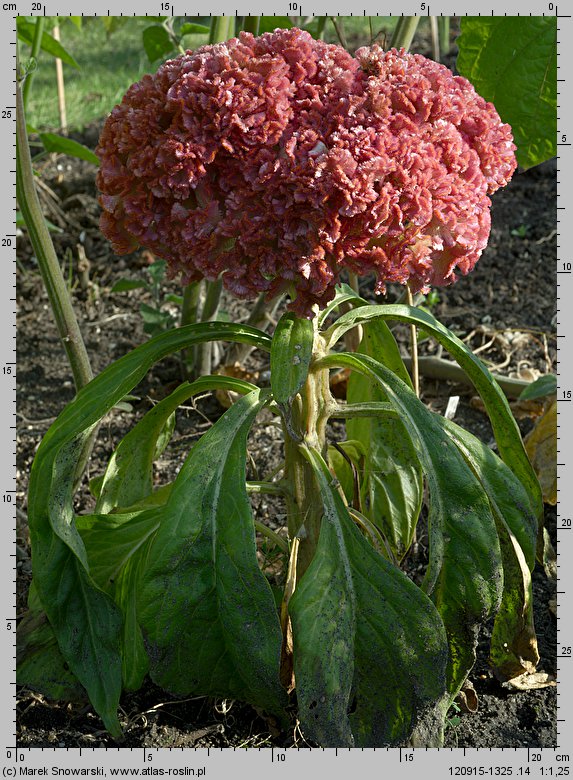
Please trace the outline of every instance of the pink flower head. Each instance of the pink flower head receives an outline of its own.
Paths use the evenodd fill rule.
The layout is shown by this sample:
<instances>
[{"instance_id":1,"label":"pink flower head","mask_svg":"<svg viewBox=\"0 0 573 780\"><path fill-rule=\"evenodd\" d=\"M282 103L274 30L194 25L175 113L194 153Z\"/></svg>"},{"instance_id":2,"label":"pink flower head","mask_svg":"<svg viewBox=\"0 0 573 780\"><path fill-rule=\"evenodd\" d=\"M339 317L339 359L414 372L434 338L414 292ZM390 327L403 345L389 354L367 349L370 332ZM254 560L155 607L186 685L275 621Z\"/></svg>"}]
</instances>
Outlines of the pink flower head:
<instances>
[{"instance_id":1,"label":"pink flower head","mask_svg":"<svg viewBox=\"0 0 573 780\"><path fill-rule=\"evenodd\" d=\"M180 274L184 283L204 277L212 280L222 274L225 287L240 297L290 292L293 311L311 317L313 304L322 307L331 300L343 270L376 275L378 292L389 282L409 283L414 292L451 283L472 269L487 243L490 227L490 193L507 184L516 167L510 126L502 123L493 105L480 97L469 82L423 56L392 50L385 52L378 46L359 48L354 58L341 47L314 40L307 32L292 28L254 37L248 32L223 44L205 46L165 63L157 72L133 85L105 123L97 151L101 164L97 180L103 212L100 227L120 255L143 245L167 261L172 275Z\"/></svg>"}]
</instances>

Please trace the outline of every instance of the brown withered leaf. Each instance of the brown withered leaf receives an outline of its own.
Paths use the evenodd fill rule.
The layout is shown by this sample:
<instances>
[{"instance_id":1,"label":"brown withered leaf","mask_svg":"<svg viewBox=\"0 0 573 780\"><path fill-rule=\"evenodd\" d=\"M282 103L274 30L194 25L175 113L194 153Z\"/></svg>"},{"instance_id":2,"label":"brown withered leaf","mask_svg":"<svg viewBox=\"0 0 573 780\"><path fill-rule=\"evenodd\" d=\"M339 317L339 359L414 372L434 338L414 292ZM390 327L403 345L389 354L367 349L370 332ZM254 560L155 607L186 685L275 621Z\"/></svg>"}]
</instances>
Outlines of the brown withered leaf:
<instances>
[{"instance_id":1,"label":"brown withered leaf","mask_svg":"<svg viewBox=\"0 0 573 780\"><path fill-rule=\"evenodd\" d=\"M557 502L557 401L553 400L548 406L531 431L524 439L525 448L541 485L544 501L554 506Z\"/></svg>"}]
</instances>

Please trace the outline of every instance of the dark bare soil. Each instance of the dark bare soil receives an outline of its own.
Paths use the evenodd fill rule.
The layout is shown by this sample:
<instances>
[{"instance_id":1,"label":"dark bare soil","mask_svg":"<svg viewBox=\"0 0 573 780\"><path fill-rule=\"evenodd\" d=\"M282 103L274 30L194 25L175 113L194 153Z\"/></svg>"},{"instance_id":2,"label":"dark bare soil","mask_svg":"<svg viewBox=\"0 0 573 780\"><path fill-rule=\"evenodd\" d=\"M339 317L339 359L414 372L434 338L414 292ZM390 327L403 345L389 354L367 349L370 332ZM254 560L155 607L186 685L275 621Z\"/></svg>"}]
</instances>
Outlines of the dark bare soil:
<instances>
[{"instance_id":1,"label":"dark bare soil","mask_svg":"<svg viewBox=\"0 0 573 780\"><path fill-rule=\"evenodd\" d=\"M556 171L554 162L517 175L508 187L494 196L493 229L490 244L473 273L449 289L440 290L432 308L438 318L473 346L500 373L528 379L555 369L556 257L555 220ZM141 302L152 304L150 294L142 290L110 295L110 288L119 278L144 279L150 257L141 251L126 258L116 258L99 232L93 166L63 157L46 160L42 172L45 215L62 230L52 235L65 270L95 373L145 340L139 309ZM71 377L52 319L37 265L26 236L19 237L18 444L18 530L19 614L24 614L31 573L26 515L27 477L40 439L74 393ZM141 691L122 697L121 718L125 732L125 746L260 746L305 744L295 726L287 733L279 733L252 709L242 703L197 697L175 700L147 681ZM446 746L554 746L556 742L556 687L517 693L496 681L487 664L487 627L480 640L477 662L471 677L480 701L477 713L454 712L446 736ZM89 706L48 702L36 693L21 689L18 706L18 745L40 747L106 746L114 744ZM102 473L114 445L145 411L182 379L180 362L170 358L151 371L136 393L132 411L115 411L104 421L90 467L90 477ZM190 445L224 410L211 396L180 412L172 443L157 465L157 481L173 479ZM421 398L435 410L443 412L451 395L461 396L455 420L490 444L493 436L487 419L467 387L424 378ZM556 674L555 585L540 568L534 575L535 618L541 656L539 670ZM264 421L250 441L250 451L262 475L269 472L280 459L279 431ZM266 497L254 502L259 518L276 529L281 525L281 506ZM226 298L222 307L235 321L248 315L248 306ZM255 352L248 358L249 369L265 373L267 357ZM89 261L89 277L79 274L77 245L82 246ZM90 497L84 486L77 501L78 512L90 509ZM547 506L546 523L555 544L555 511ZM99 128L91 128L81 140L94 147ZM526 412L519 421L524 433L534 424ZM437 354L435 345L422 343L422 353ZM408 334L396 331L406 352ZM364 282L362 293L370 297L372 286ZM181 292L175 283L165 284L172 293ZM342 436L339 427L331 435ZM390 301L399 291L390 291Z\"/></svg>"}]
</instances>

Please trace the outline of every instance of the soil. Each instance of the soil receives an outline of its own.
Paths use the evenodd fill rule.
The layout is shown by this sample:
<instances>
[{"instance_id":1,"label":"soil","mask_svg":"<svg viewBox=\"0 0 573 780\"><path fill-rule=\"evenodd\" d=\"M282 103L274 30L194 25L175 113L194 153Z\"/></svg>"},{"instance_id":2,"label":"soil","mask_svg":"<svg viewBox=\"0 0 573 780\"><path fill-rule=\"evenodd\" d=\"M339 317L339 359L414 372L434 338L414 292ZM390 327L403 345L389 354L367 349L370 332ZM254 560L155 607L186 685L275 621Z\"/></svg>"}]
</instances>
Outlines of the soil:
<instances>
[{"instance_id":1,"label":"soil","mask_svg":"<svg viewBox=\"0 0 573 780\"><path fill-rule=\"evenodd\" d=\"M449 289L440 289L431 309L438 318L480 352L481 357L503 374L530 379L553 370L556 356L555 321L556 295L556 236L555 229L556 169L554 161L516 175L508 187L494 195L491 243L472 274ZM143 251L124 258L115 257L99 231L93 166L76 159L50 157L41 165L44 211L59 230L52 237L63 265L95 373L147 339L139 311L140 303L154 303L146 289L112 294L110 289L120 278L145 279L151 257ZM18 612L24 614L31 571L26 514L27 480L34 454L44 433L74 393L70 373L52 318L36 262L26 235L19 236L18 323ZM297 729L282 734L246 704L199 697L176 700L147 681L139 692L122 696L121 719L125 732L124 746L271 746L306 745ZM446 733L446 746L537 747L556 745L556 687L519 692L497 682L487 664L487 626L480 637L477 663L470 677L479 698L478 712L452 713ZM18 705L18 745L44 747L106 746L114 744L89 706L47 701L37 693L20 689ZM170 358L152 370L136 391L131 411L114 410L105 420L92 458L89 477L102 473L114 445L155 400L164 396L181 380L181 364ZM224 411L215 398L208 397L180 411L173 440L157 465L157 482L172 480L192 442ZM488 420L468 387L422 378L422 399L435 411L443 412L451 396L461 397L454 420L490 444L494 442ZM556 674L555 584L539 567L534 574L535 619L541 657L539 670ZM269 473L280 457L279 431L265 421L248 445L261 474ZM266 497L253 501L259 519L277 529L281 526L281 505ZM254 351L245 365L264 381L268 357ZM234 321L246 318L248 305L226 298L222 307ZM534 425L530 410L518 405L515 410L524 434ZM87 511L94 505L84 484L77 498L77 512ZM546 525L555 546L556 526L554 507L546 506ZM93 148L99 129L96 125L77 138ZM78 245L89 259L89 273L78 273ZM396 334L407 352L408 332L398 328ZM424 341L421 352L436 355L436 346ZM164 292L180 293L176 283L164 283ZM368 279L361 286L364 296L373 297ZM166 302L165 309L177 314L176 305ZM399 290L389 290L388 299L394 300ZM340 426L331 435L343 435Z\"/></svg>"}]
</instances>

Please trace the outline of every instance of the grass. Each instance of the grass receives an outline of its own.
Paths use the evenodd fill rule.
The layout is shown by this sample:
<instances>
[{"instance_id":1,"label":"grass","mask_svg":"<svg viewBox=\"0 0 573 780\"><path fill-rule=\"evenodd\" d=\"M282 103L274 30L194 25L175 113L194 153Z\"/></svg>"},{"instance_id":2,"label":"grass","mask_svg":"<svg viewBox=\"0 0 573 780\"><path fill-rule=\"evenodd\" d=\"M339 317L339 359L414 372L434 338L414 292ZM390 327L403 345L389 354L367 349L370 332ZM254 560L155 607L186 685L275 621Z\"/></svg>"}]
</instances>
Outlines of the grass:
<instances>
[{"instance_id":1,"label":"grass","mask_svg":"<svg viewBox=\"0 0 573 780\"><path fill-rule=\"evenodd\" d=\"M142 32L152 21L139 17L126 19L108 36L100 17L84 17L81 31L63 17L60 29L61 43L80 65L80 71L64 63L64 75L68 129L80 130L90 123L106 115L121 99L128 87L145 73L154 71L158 65L149 63L142 44ZM30 97L27 122L39 130L59 131L59 119L54 58L41 51ZM339 17L340 27L352 52L360 46L370 44L372 34L379 43L388 48L397 17L371 17L371 27L368 17ZM335 28L329 19L325 29L325 40L332 43L340 43ZM29 46L21 45L22 62L26 60L30 50ZM418 33L422 32L427 19L422 19ZM52 27L48 19L45 30L51 33ZM209 22L204 19L188 19L194 21ZM194 41L187 45L197 45Z\"/></svg>"},{"instance_id":2,"label":"grass","mask_svg":"<svg viewBox=\"0 0 573 780\"><path fill-rule=\"evenodd\" d=\"M84 18L81 32L67 21L62 24L60 30L62 44L80 65L80 71L64 64L64 73L68 127L72 129L79 129L108 113L121 99L128 87L145 73L152 70L142 46L142 30L150 23L140 19L129 19L125 24L108 36L99 18ZM31 91L28 112L28 122L38 130L59 130L59 121L55 67L54 59L43 51L38 59L38 65ZM29 47L22 45L22 60L29 54ZM51 33L51 28L47 25L46 30Z\"/></svg>"}]
</instances>

